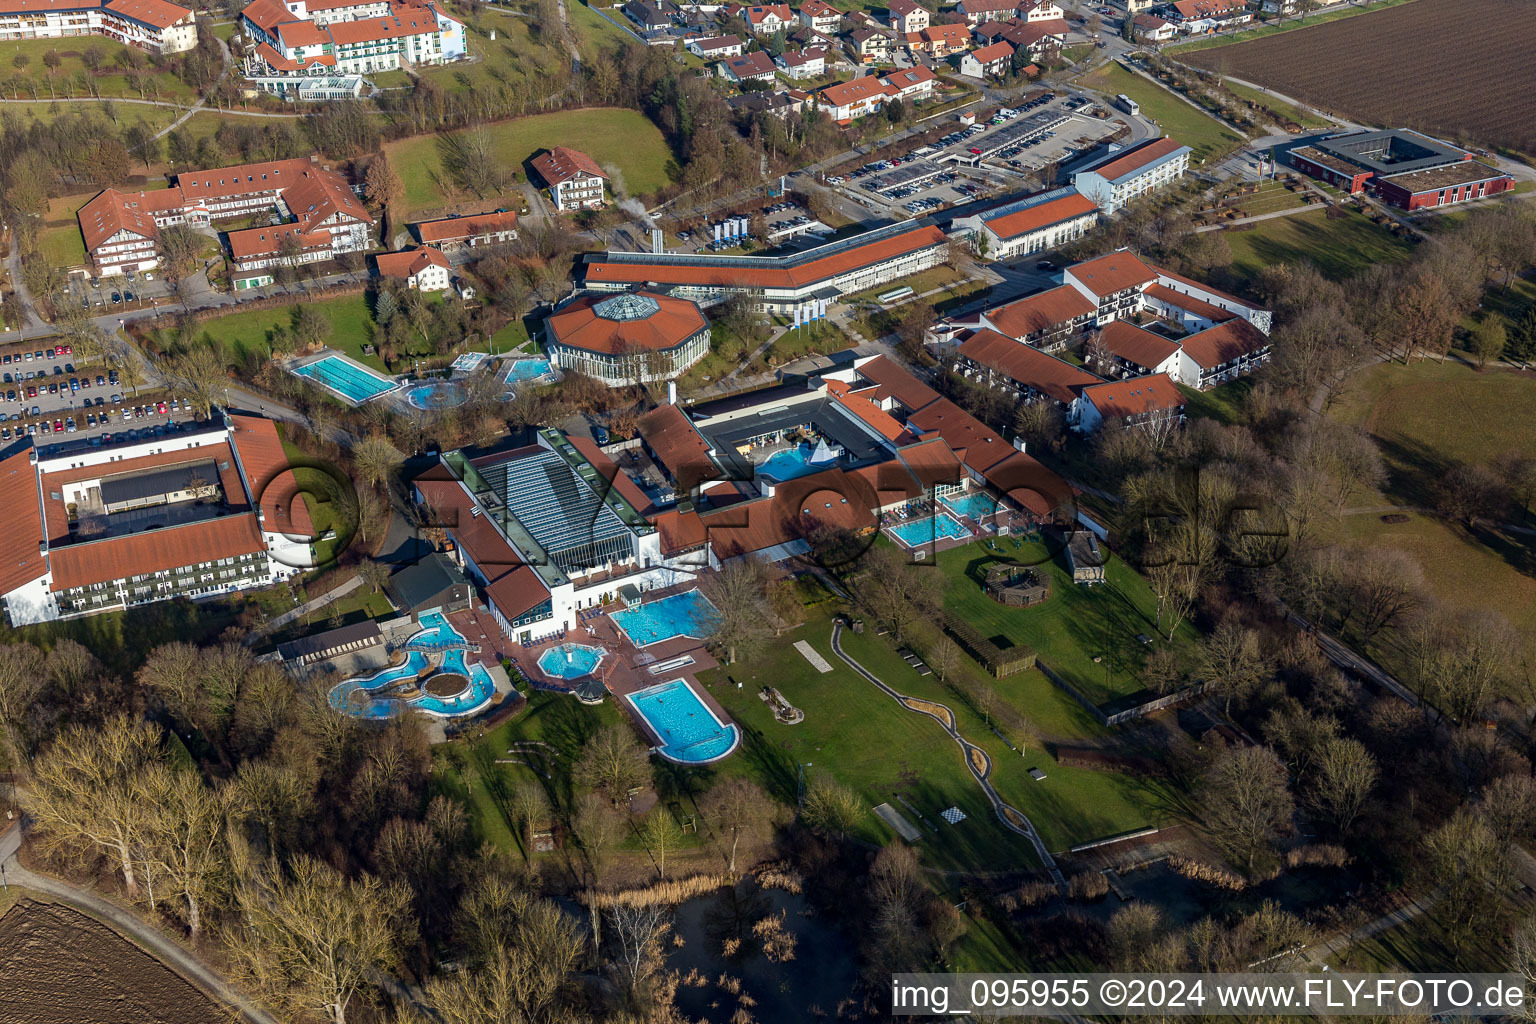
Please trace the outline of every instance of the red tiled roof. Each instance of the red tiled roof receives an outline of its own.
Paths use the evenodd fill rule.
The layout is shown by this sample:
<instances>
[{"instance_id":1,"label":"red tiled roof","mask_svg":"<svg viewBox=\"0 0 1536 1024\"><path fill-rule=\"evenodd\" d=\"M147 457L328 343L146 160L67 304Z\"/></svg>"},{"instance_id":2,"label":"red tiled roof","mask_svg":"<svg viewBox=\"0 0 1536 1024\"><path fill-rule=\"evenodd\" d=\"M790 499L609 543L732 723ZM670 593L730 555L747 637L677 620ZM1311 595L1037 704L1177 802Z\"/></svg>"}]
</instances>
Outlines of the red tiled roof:
<instances>
[{"instance_id":1,"label":"red tiled roof","mask_svg":"<svg viewBox=\"0 0 1536 1024\"><path fill-rule=\"evenodd\" d=\"M39 553L39 546L44 537L43 523L36 470L31 461L33 448L30 444L18 446L14 453L0 461L0 506L6 510L5 542L0 549L0 595L10 592L27 583L42 577L47 571L44 557Z\"/></svg>"},{"instance_id":2,"label":"red tiled roof","mask_svg":"<svg viewBox=\"0 0 1536 1024\"><path fill-rule=\"evenodd\" d=\"M518 219L517 214L511 210L420 222L415 225L420 239L425 243L438 243L482 236L516 229Z\"/></svg>"},{"instance_id":3,"label":"red tiled roof","mask_svg":"<svg viewBox=\"0 0 1536 1024\"><path fill-rule=\"evenodd\" d=\"M278 191L294 183L304 171L315 165L309 158L294 158L205 170L183 172L176 176L176 182L188 202L194 202L205 199L222 199L262 192ZM258 4L275 3L275 0L257 0L242 13L249 15L250 9Z\"/></svg>"},{"instance_id":4,"label":"red tiled roof","mask_svg":"<svg viewBox=\"0 0 1536 1024\"><path fill-rule=\"evenodd\" d=\"M1245 354L1255 352L1269 345L1269 338L1243 318L1236 318L1181 339L1181 346L1200 368L1214 368Z\"/></svg>"},{"instance_id":5,"label":"red tiled roof","mask_svg":"<svg viewBox=\"0 0 1536 1024\"><path fill-rule=\"evenodd\" d=\"M1128 289L1155 282L1157 273L1133 254L1127 251L1118 251L1067 268L1065 273L1088 288L1090 292L1101 298Z\"/></svg>"},{"instance_id":6,"label":"red tiled roof","mask_svg":"<svg viewBox=\"0 0 1536 1024\"><path fill-rule=\"evenodd\" d=\"M1105 419L1130 417L1156 411L1184 407L1186 399L1166 373L1151 375L1106 383L1086 389L1084 395Z\"/></svg>"},{"instance_id":7,"label":"red tiled roof","mask_svg":"<svg viewBox=\"0 0 1536 1024\"><path fill-rule=\"evenodd\" d=\"M593 262L585 266L587 281L640 284L651 282L659 284L736 285L766 287L795 288L830 279L855 270L947 242L947 238L939 228L929 225L794 266L755 269L737 266L694 266L666 263L629 262L621 263Z\"/></svg>"},{"instance_id":8,"label":"red tiled roof","mask_svg":"<svg viewBox=\"0 0 1536 1024\"><path fill-rule=\"evenodd\" d=\"M290 469L289 461L274 423L261 417L230 415L231 437L250 488L263 513L265 530L307 537L314 535L313 523L300 484Z\"/></svg>"},{"instance_id":9,"label":"red tiled roof","mask_svg":"<svg viewBox=\"0 0 1536 1024\"><path fill-rule=\"evenodd\" d=\"M831 526L862 532L876 528L876 494L867 479L833 468L777 484L774 496L736 504L703 513L699 516L708 533L709 541L718 558L727 559L804 539L818 527Z\"/></svg>"},{"instance_id":10,"label":"red tiled roof","mask_svg":"<svg viewBox=\"0 0 1536 1024\"><path fill-rule=\"evenodd\" d=\"M1211 293L1223 299L1247 308L1254 308L1253 304L1232 294L1166 269L1162 267L1153 267L1161 279L1166 279Z\"/></svg>"},{"instance_id":11,"label":"red tiled roof","mask_svg":"<svg viewBox=\"0 0 1536 1024\"><path fill-rule=\"evenodd\" d=\"M1154 368L1179 351L1179 346L1176 342L1117 318L1103 328L1100 334L1100 343L1104 349L1116 356L1148 369Z\"/></svg>"},{"instance_id":12,"label":"red tiled roof","mask_svg":"<svg viewBox=\"0 0 1536 1024\"><path fill-rule=\"evenodd\" d=\"M890 14L904 16L923 9L915 0L888 0L887 5L887 9Z\"/></svg>"},{"instance_id":13,"label":"red tiled roof","mask_svg":"<svg viewBox=\"0 0 1536 1024\"><path fill-rule=\"evenodd\" d=\"M1192 296L1175 290L1161 284L1154 284L1146 288L1144 293L1147 297L1187 311L1215 323L1219 323L1234 318L1236 314Z\"/></svg>"},{"instance_id":14,"label":"red tiled roof","mask_svg":"<svg viewBox=\"0 0 1536 1024\"><path fill-rule=\"evenodd\" d=\"M765 19L769 14L773 14L783 21L789 21L794 18L794 14L788 4L774 4L772 5L761 5L744 8L741 12L746 21L753 26L757 25Z\"/></svg>"},{"instance_id":15,"label":"red tiled roof","mask_svg":"<svg viewBox=\"0 0 1536 1024\"><path fill-rule=\"evenodd\" d=\"M718 50L741 46L742 42L737 36L732 34L697 40L692 44L704 51Z\"/></svg>"},{"instance_id":16,"label":"red tiled roof","mask_svg":"<svg viewBox=\"0 0 1536 1024\"><path fill-rule=\"evenodd\" d=\"M1064 20L1056 19L1034 22L1013 19L1004 25L1000 34L1018 45L1032 49L1039 43L1048 38L1062 40L1071 30Z\"/></svg>"},{"instance_id":17,"label":"red tiled roof","mask_svg":"<svg viewBox=\"0 0 1536 1024\"><path fill-rule=\"evenodd\" d=\"M326 31L312 21L302 20L291 20L278 25L276 32L285 47L323 46L331 42L331 38Z\"/></svg>"},{"instance_id":18,"label":"red tiled roof","mask_svg":"<svg viewBox=\"0 0 1536 1024\"><path fill-rule=\"evenodd\" d=\"M1087 168L1109 181L1114 181L1171 154L1184 147L1174 139L1166 137L1148 140L1121 152L1106 163Z\"/></svg>"},{"instance_id":19,"label":"red tiled roof","mask_svg":"<svg viewBox=\"0 0 1536 1024\"><path fill-rule=\"evenodd\" d=\"M841 11L822 0L806 0L799 9L799 13L816 18L833 16L841 17Z\"/></svg>"},{"instance_id":20,"label":"red tiled roof","mask_svg":"<svg viewBox=\"0 0 1536 1024\"><path fill-rule=\"evenodd\" d=\"M157 211L180 208L184 203L179 189L172 189L127 193L112 189L104 190L79 209L77 216L87 251L94 250L120 231L126 230L145 238L158 238L158 231L153 215Z\"/></svg>"},{"instance_id":21,"label":"red tiled roof","mask_svg":"<svg viewBox=\"0 0 1536 1024\"><path fill-rule=\"evenodd\" d=\"M943 437L935 437L903 447L897 451L897 459L922 486L930 488L937 485L958 483L964 476L961 461Z\"/></svg>"},{"instance_id":22,"label":"red tiled roof","mask_svg":"<svg viewBox=\"0 0 1536 1024\"><path fill-rule=\"evenodd\" d=\"M1080 193L1074 191L1058 198L1039 203L1030 207L990 219L983 215L982 219L988 228L1001 239L1009 239L1058 224L1096 213L1098 206ZM1011 51L1010 43L1001 42L991 47L985 47L976 51L973 55L987 63L981 55L987 50L1002 47Z\"/></svg>"},{"instance_id":23,"label":"red tiled roof","mask_svg":"<svg viewBox=\"0 0 1536 1024\"><path fill-rule=\"evenodd\" d=\"M112 13L161 30L168 28L184 20L192 17L192 12L186 8L163 0L109 0L104 9Z\"/></svg>"},{"instance_id":24,"label":"red tiled roof","mask_svg":"<svg viewBox=\"0 0 1536 1024\"><path fill-rule=\"evenodd\" d=\"M0 0L0 14L24 14L73 11L86 11L99 9L101 5L100 0Z\"/></svg>"},{"instance_id":25,"label":"red tiled roof","mask_svg":"<svg viewBox=\"0 0 1536 1024\"><path fill-rule=\"evenodd\" d=\"M700 482L719 476L718 470L709 453L711 448L684 412L676 406L668 404L656 407L641 417L638 424L640 435L655 457L676 481L681 490L688 491Z\"/></svg>"},{"instance_id":26,"label":"red tiled roof","mask_svg":"<svg viewBox=\"0 0 1536 1024\"><path fill-rule=\"evenodd\" d=\"M275 70L292 72L316 65L335 66L335 57L330 54L319 54L302 59L290 58L284 56L269 43L264 42L257 45L255 52Z\"/></svg>"},{"instance_id":27,"label":"red tiled roof","mask_svg":"<svg viewBox=\"0 0 1536 1024\"><path fill-rule=\"evenodd\" d=\"M742 78L765 74L774 74L775 66L773 59L764 51L752 51L754 52L728 58L725 63L727 69L738 78Z\"/></svg>"},{"instance_id":28,"label":"red tiled roof","mask_svg":"<svg viewBox=\"0 0 1536 1024\"><path fill-rule=\"evenodd\" d=\"M294 20L294 16L277 0L253 0L241 10L241 17L250 22L270 35L275 35L278 25Z\"/></svg>"},{"instance_id":29,"label":"red tiled roof","mask_svg":"<svg viewBox=\"0 0 1536 1024\"><path fill-rule=\"evenodd\" d=\"M975 332L959 347L957 354L1001 374L1022 385L1064 404L1069 404L1076 399L1082 388L1101 383L1102 379L1075 366L992 330L983 329Z\"/></svg>"},{"instance_id":30,"label":"red tiled roof","mask_svg":"<svg viewBox=\"0 0 1536 1024\"><path fill-rule=\"evenodd\" d=\"M303 230L313 230L334 215L371 224L373 219L342 176L337 172L317 167L305 168L284 191L283 200Z\"/></svg>"},{"instance_id":31,"label":"red tiled roof","mask_svg":"<svg viewBox=\"0 0 1536 1024\"><path fill-rule=\"evenodd\" d=\"M658 305L657 311L644 319L618 321L602 317L595 307L613 296L592 295L582 296L548 316L545 322L547 332L555 343L594 352L613 355L629 351L667 351L681 344L709 325L698 308L690 301L648 292L634 293L650 299Z\"/></svg>"},{"instance_id":32,"label":"red tiled roof","mask_svg":"<svg viewBox=\"0 0 1536 1024\"><path fill-rule=\"evenodd\" d=\"M984 66L1000 60L1011 59L1016 47L1004 39L989 45L978 48L971 52L970 56Z\"/></svg>"},{"instance_id":33,"label":"red tiled roof","mask_svg":"<svg viewBox=\"0 0 1536 1024\"><path fill-rule=\"evenodd\" d=\"M848 385L840 381L828 381L827 390L832 400L890 442L912 438L908 431L893 417L864 395L851 393Z\"/></svg>"},{"instance_id":34,"label":"red tiled roof","mask_svg":"<svg viewBox=\"0 0 1536 1024\"><path fill-rule=\"evenodd\" d=\"M384 277L408 279L417 275L431 265L439 266L445 269L452 269L449 260L439 250L426 246L421 246L416 249L377 255L376 262L379 274Z\"/></svg>"},{"instance_id":35,"label":"red tiled roof","mask_svg":"<svg viewBox=\"0 0 1536 1024\"><path fill-rule=\"evenodd\" d=\"M842 107L879 95L889 95L889 90L879 78L873 75L868 75L845 82L833 83L823 87L818 92L824 104L834 107Z\"/></svg>"},{"instance_id":36,"label":"red tiled roof","mask_svg":"<svg viewBox=\"0 0 1536 1024\"><path fill-rule=\"evenodd\" d=\"M436 32L438 28L436 18L429 8L396 4L391 4L389 16L384 18L374 17L345 22L333 22L325 27L332 41L339 45L356 44L391 38L399 38Z\"/></svg>"},{"instance_id":37,"label":"red tiled roof","mask_svg":"<svg viewBox=\"0 0 1536 1024\"><path fill-rule=\"evenodd\" d=\"M1037 332L1095 312L1096 306L1076 289L1066 284L1014 301L984 313L998 331L1015 338L1025 338Z\"/></svg>"},{"instance_id":38,"label":"red tiled roof","mask_svg":"<svg viewBox=\"0 0 1536 1024\"><path fill-rule=\"evenodd\" d=\"M486 515L471 515L472 502L459 483L442 467L435 467L413 481L428 505L486 579L485 592L497 609L510 621L547 600L550 595L534 569L524 564Z\"/></svg>"},{"instance_id":39,"label":"red tiled roof","mask_svg":"<svg viewBox=\"0 0 1536 1024\"><path fill-rule=\"evenodd\" d=\"M877 385L876 393L879 400L892 399L904 407L909 415L938 399L938 393L915 377L902 366L886 356L881 355L858 364L857 371L860 376Z\"/></svg>"},{"instance_id":40,"label":"red tiled roof","mask_svg":"<svg viewBox=\"0 0 1536 1024\"><path fill-rule=\"evenodd\" d=\"M148 532L68 544L51 549L49 559L52 575L52 589L57 591L231 557L265 551L265 546L254 513L248 512Z\"/></svg>"},{"instance_id":41,"label":"red tiled roof","mask_svg":"<svg viewBox=\"0 0 1536 1024\"><path fill-rule=\"evenodd\" d=\"M911 68L893 71L881 76L880 81L890 88L905 91L937 79L936 73L924 65ZM963 28L963 26L952 26L958 28Z\"/></svg>"},{"instance_id":42,"label":"red tiled roof","mask_svg":"<svg viewBox=\"0 0 1536 1024\"><path fill-rule=\"evenodd\" d=\"M659 531L663 556L669 556L701 547L709 541L709 535L697 511L681 512L676 507L662 512L655 516L652 521Z\"/></svg>"},{"instance_id":43,"label":"red tiled roof","mask_svg":"<svg viewBox=\"0 0 1536 1024\"><path fill-rule=\"evenodd\" d=\"M278 253L283 240L291 236L297 238L303 250L311 250L330 246L331 234L324 230L305 232L298 223L266 227L256 227L229 232L227 236L231 254L237 261Z\"/></svg>"},{"instance_id":44,"label":"red tiled roof","mask_svg":"<svg viewBox=\"0 0 1536 1024\"><path fill-rule=\"evenodd\" d=\"M575 177L600 177L606 180L607 176L587 154L562 146L556 146L548 152L539 155L531 160L531 166L549 186L553 186Z\"/></svg>"}]
</instances>

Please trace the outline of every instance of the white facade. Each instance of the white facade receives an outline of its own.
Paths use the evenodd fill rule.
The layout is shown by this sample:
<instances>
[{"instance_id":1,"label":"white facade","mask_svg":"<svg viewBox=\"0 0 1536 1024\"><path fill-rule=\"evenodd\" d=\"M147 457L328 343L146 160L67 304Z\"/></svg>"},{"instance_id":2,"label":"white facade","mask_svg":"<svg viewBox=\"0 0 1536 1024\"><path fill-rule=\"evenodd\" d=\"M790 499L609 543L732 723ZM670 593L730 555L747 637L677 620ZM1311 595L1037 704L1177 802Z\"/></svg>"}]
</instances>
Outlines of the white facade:
<instances>
[{"instance_id":1,"label":"white facade","mask_svg":"<svg viewBox=\"0 0 1536 1024\"><path fill-rule=\"evenodd\" d=\"M0 6L0 40L59 38L99 35L154 53L173 54L193 49L198 39L193 11L166 3L165 8L172 17L157 20L171 23L161 24L140 18L131 4L116 8L84 2L77 7L40 9L11 2Z\"/></svg>"},{"instance_id":2,"label":"white facade","mask_svg":"<svg viewBox=\"0 0 1536 1024\"><path fill-rule=\"evenodd\" d=\"M601 207L604 201L604 178L594 175L580 175L563 180L549 189L551 197L557 209L563 212L567 211Z\"/></svg>"},{"instance_id":3,"label":"white facade","mask_svg":"<svg viewBox=\"0 0 1536 1024\"><path fill-rule=\"evenodd\" d=\"M1098 205L1105 214L1111 214L1139 197L1166 186L1184 176L1188 169L1190 151L1188 147L1181 147L1174 152L1114 178L1109 178L1092 168L1076 172L1073 177L1073 186L1082 194Z\"/></svg>"}]
</instances>

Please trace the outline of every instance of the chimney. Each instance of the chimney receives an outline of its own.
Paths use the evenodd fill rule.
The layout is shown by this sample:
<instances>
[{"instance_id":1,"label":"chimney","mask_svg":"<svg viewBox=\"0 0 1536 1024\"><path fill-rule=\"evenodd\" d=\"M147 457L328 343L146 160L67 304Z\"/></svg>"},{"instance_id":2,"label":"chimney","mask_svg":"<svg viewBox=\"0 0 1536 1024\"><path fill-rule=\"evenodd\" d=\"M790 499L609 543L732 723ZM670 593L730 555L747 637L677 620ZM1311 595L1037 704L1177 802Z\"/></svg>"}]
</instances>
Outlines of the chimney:
<instances>
[{"instance_id":1,"label":"chimney","mask_svg":"<svg viewBox=\"0 0 1536 1024\"><path fill-rule=\"evenodd\" d=\"M677 388L675 380L668 380L667 396L668 404L675 406L677 403Z\"/></svg>"}]
</instances>

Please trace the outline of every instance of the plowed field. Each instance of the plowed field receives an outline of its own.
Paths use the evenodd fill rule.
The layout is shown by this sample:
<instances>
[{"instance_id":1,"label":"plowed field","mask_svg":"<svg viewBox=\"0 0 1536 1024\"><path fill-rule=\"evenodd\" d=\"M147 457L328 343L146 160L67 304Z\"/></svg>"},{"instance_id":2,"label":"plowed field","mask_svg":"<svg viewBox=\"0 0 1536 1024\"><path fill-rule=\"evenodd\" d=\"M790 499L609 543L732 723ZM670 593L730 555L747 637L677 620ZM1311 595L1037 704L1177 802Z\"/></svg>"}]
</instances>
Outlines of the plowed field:
<instances>
[{"instance_id":1,"label":"plowed field","mask_svg":"<svg viewBox=\"0 0 1536 1024\"><path fill-rule=\"evenodd\" d=\"M1418 0L1410 4L1236 44L1197 51L1182 56L1188 63L1262 85L1308 104L1355 121L1420 130L1449 140L1505 147L1528 154L1536 153L1536 123L1528 99L1536 93L1536 4L1528 0Z\"/></svg>"},{"instance_id":2,"label":"plowed field","mask_svg":"<svg viewBox=\"0 0 1536 1024\"><path fill-rule=\"evenodd\" d=\"M208 1024L229 1019L229 1015L183 978L104 925L63 906L21 899L0 917L0 1024Z\"/></svg>"}]
</instances>

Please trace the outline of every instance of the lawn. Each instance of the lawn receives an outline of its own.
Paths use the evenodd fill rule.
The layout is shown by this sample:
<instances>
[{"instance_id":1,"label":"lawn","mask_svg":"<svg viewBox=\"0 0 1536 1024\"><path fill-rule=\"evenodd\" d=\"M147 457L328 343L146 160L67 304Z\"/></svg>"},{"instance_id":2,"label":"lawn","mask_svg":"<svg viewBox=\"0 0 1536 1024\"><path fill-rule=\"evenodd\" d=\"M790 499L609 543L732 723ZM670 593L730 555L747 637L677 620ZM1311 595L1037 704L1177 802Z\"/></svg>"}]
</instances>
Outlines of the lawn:
<instances>
[{"instance_id":1,"label":"lawn","mask_svg":"<svg viewBox=\"0 0 1536 1024\"><path fill-rule=\"evenodd\" d=\"M944 607L1002 647L1025 645L1034 649L1044 662L1091 700L1101 705L1127 697L1143 689L1137 677L1148 646L1135 639L1139 633L1155 637L1155 598L1147 581L1117 557L1106 564L1106 583L1095 586L1074 585L1060 555L1055 558L1043 543L1025 540L1017 549L1008 538L998 542L1003 554L990 553L979 542L940 553L937 562L948 578ZM1005 607L986 596L980 583L988 566L1005 559L1040 567L1049 572L1051 595L1044 603L1025 609ZM1198 634L1186 621L1174 638L1179 646L1192 645Z\"/></svg>"},{"instance_id":2,"label":"lawn","mask_svg":"<svg viewBox=\"0 0 1536 1024\"><path fill-rule=\"evenodd\" d=\"M475 63L461 67L422 67L418 74L446 91L497 90L502 83L527 82L536 87L559 61L559 52L533 37L529 18L510 11L488 6L480 10L467 26L466 41L470 54L477 59ZM386 78L380 85L401 84Z\"/></svg>"},{"instance_id":3,"label":"lawn","mask_svg":"<svg viewBox=\"0 0 1536 1024\"><path fill-rule=\"evenodd\" d=\"M236 312L202 321L197 326L198 337L211 337L226 361L232 364L242 363L250 351L264 357L270 354L270 337L277 326L287 327L292 323L293 307L286 306L247 312ZM378 370L385 370L383 362L375 356L365 355L361 349L372 340L372 318L364 295L310 301L297 292L292 301L312 306L330 320L331 330L326 340L329 345Z\"/></svg>"},{"instance_id":4,"label":"lawn","mask_svg":"<svg viewBox=\"0 0 1536 1024\"><path fill-rule=\"evenodd\" d=\"M1249 230L1234 230L1224 233L1234 256L1229 270L1244 282L1250 280L1266 266L1280 262L1310 260L1327 277L1338 281L1354 276L1373 264L1405 260L1412 249L1412 243L1399 238L1355 211L1347 211L1344 217L1329 218L1325 209L1316 210L1258 222Z\"/></svg>"},{"instance_id":5,"label":"lawn","mask_svg":"<svg viewBox=\"0 0 1536 1024\"><path fill-rule=\"evenodd\" d=\"M371 619L385 619L394 614L393 606L382 592L374 593L366 586L361 586L339 599L312 612L306 621L303 617L264 639L262 649L275 649L278 645L312 633L332 628L331 621L339 615L341 625L351 625ZM303 474L301 469L296 475Z\"/></svg>"},{"instance_id":6,"label":"lawn","mask_svg":"<svg viewBox=\"0 0 1536 1024\"><path fill-rule=\"evenodd\" d=\"M673 158L658 128L637 111L614 108L592 108L539 115L496 123L472 130L488 132L496 159L510 169L526 170L526 162L540 151L558 145L578 146L613 175L611 183L621 194L640 196L652 193L669 183L668 170ZM394 167L398 168L404 184L406 203L414 211L433 209L474 197L453 181L443 166L443 143L437 135L421 135L389 143L385 148Z\"/></svg>"},{"instance_id":7,"label":"lawn","mask_svg":"<svg viewBox=\"0 0 1536 1024\"><path fill-rule=\"evenodd\" d=\"M41 253L53 266L67 268L85 264L87 257L77 216L79 208L96 195L96 191L59 197L50 200L44 223L38 235L38 246Z\"/></svg>"},{"instance_id":8,"label":"lawn","mask_svg":"<svg viewBox=\"0 0 1536 1024\"><path fill-rule=\"evenodd\" d=\"M573 0L566 5L568 25L576 37L578 47L586 58L591 59L596 56L594 50L609 50L635 40L635 36L590 7L584 0ZM623 17L615 10L608 17L618 20Z\"/></svg>"},{"instance_id":9,"label":"lawn","mask_svg":"<svg viewBox=\"0 0 1536 1024\"><path fill-rule=\"evenodd\" d=\"M78 38L7 40L0 47L0 66L4 67L3 87L6 96L32 95L25 82L33 82L38 90L35 99L46 101L54 97L91 95L78 80L89 74L82 55L87 49L96 48L102 55L101 72L94 76L99 96L115 98L141 98L174 101L195 99L195 91L169 71L157 71L144 59L145 91L143 98L116 62L119 55L130 51L143 60L143 53L125 44L100 36ZM45 55L55 50L61 58L60 66L51 72L44 63ZM18 68L14 61L24 56L26 63Z\"/></svg>"},{"instance_id":10,"label":"lawn","mask_svg":"<svg viewBox=\"0 0 1536 1024\"><path fill-rule=\"evenodd\" d=\"M1191 167L1197 167L1210 160L1226 156L1240 146L1244 140L1239 134L1209 116L1182 98L1144 77L1134 74L1117 64L1111 64L1077 79L1075 84L1098 91L1111 98L1123 93L1139 104L1143 115L1152 119L1165 134L1192 148Z\"/></svg>"},{"instance_id":11,"label":"lawn","mask_svg":"<svg viewBox=\"0 0 1536 1024\"><path fill-rule=\"evenodd\" d=\"M1252 380L1246 378L1226 383L1204 391L1181 385L1179 389L1186 399L1186 413L1190 416L1204 417L1228 424L1237 424L1243 421L1243 404L1252 386Z\"/></svg>"}]
</instances>

